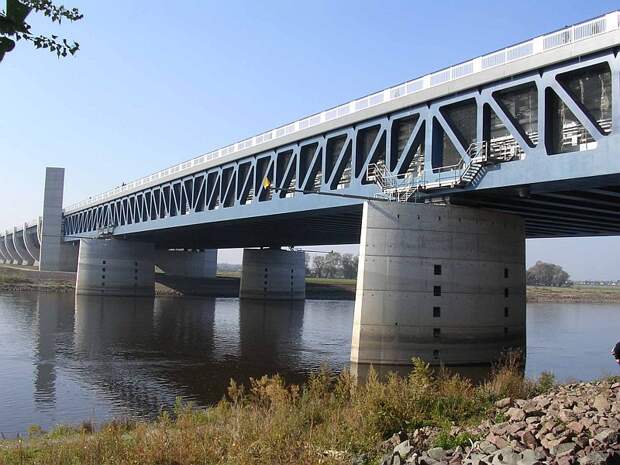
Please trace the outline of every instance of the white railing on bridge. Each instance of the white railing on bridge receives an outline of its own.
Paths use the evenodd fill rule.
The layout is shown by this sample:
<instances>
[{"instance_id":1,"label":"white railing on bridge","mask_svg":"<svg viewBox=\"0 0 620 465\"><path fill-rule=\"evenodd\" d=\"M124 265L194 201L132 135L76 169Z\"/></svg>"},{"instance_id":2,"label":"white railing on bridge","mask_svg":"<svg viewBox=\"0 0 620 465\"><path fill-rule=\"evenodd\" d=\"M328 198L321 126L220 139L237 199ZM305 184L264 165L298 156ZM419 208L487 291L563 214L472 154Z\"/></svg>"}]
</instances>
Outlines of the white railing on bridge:
<instances>
[{"instance_id":1,"label":"white railing on bridge","mask_svg":"<svg viewBox=\"0 0 620 465\"><path fill-rule=\"evenodd\" d=\"M417 92L485 70L573 43L587 38L618 29L620 24L620 10L544 35L424 76L327 110L217 150L202 155L198 157L160 171L72 205L65 209L65 213L82 209L117 196L119 194L175 173L278 139L302 130L358 112L385 102L392 101Z\"/></svg>"}]
</instances>

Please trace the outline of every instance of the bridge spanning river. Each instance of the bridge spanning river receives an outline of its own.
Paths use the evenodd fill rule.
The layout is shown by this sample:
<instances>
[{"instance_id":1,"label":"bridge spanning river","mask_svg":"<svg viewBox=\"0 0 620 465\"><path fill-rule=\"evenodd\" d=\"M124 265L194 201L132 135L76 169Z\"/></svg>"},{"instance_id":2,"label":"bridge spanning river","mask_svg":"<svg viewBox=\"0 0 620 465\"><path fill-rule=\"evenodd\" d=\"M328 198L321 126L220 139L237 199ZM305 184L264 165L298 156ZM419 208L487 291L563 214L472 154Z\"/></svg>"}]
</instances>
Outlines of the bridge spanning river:
<instances>
[{"instance_id":1,"label":"bridge spanning river","mask_svg":"<svg viewBox=\"0 0 620 465\"><path fill-rule=\"evenodd\" d=\"M260 247L245 250L240 297L259 299L304 299L304 253L280 248L305 245L361 243L352 360L379 363L405 363L414 353L442 362L476 363L486 361L503 347L523 344L525 319L524 238L614 235L620 233L620 125L620 62L617 53L620 42L620 13L616 11L473 59L406 82L230 145L62 209L63 169L48 169L43 217L0 236L0 260L16 264L38 264L42 270L77 270L77 293L152 295L154 265L174 275L209 276L215 272L215 248Z\"/></svg>"}]
</instances>

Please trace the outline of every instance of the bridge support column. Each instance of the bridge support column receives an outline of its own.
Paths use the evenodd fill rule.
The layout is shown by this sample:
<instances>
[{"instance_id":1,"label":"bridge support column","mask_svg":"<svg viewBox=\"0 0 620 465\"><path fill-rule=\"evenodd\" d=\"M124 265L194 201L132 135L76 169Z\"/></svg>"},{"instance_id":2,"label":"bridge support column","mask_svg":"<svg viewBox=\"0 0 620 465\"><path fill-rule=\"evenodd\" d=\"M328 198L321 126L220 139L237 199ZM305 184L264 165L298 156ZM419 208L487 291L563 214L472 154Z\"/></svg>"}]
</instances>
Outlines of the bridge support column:
<instances>
[{"instance_id":1,"label":"bridge support column","mask_svg":"<svg viewBox=\"0 0 620 465\"><path fill-rule=\"evenodd\" d=\"M410 363L412 357L420 357L433 364L485 364L493 361L508 347L523 349L525 342L525 235L523 222L520 218L498 213L464 207L375 202L366 202L363 211L358 276L352 340L351 361L360 364L404 365Z\"/></svg>"},{"instance_id":2,"label":"bridge support column","mask_svg":"<svg viewBox=\"0 0 620 465\"><path fill-rule=\"evenodd\" d=\"M5 245L6 250L11 259L10 264L17 265L23 265L22 261L14 247L13 234L7 231L4 237Z\"/></svg>"},{"instance_id":3,"label":"bridge support column","mask_svg":"<svg viewBox=\"0 0 620 465\"><path fill-rule=\"evenodd\" d=\"M75 272L77 266L78 248L75 243L67 243L63 242L62 219L62 210L64 183L64 168L57 168L47 167L46 172L44 194L42 226L40 247L39 270L44 271L68 271Z\"/></svg>"},{"instance_id":4,"label":"bridge support column","mask_svg":"<svg viewBox=\"0 0 620 465\"><path fill-rule=\"evenodd\" d=\"M35 228L29 229L27 224L24 225L23 235L24 243L26 249L33 260L33 264L38 267L40 255L40 249L38 243L37 231Z\"/></svg>"},{"instance_id":5,"label":"bridge support column","mask_svg":"<svg viewBox=\"0 0 620 465\"><path fill-rule=\"evenodd\" d=\"M278 249L244 249L242 267L240 287L240 298L269 300L305 300L305 253L301 251L290 251Z\"/></svg>"},{"instance_id":6,"label":"bridge support column","mask_svg":"<svg viewBox=\"0 0 620 465\"><path fill-rule=\"evenodd\" d=\"M13 245L16 252L20 258L22 265L33 266L35 261L35 260L29 253L26 247L25 240L25 229L19 231L14 226L13 233Z\"/></svg>"},{"instance_id":7,"label":"bridge support column","mask_svg":"<svg viewBox=\"0 0 620 465\"><path fill-rule=\"evenodd\" d=\"M157 250L155 253L155 265L168 275L196 278L202 278L215 277L217 269L217 249L211 250Z\"/></svg>"},{"instance_id":8,"label":"bridge support column","mask_svg":"<svg viewBox=\"0 0 620 465\"><path fill-rule=\"evenodd\" d=\"M80 243L76 287L76 293L88 295L138 296L154 296L154 244L112 239L82 239Z\"/></svg>"}]
</instances>

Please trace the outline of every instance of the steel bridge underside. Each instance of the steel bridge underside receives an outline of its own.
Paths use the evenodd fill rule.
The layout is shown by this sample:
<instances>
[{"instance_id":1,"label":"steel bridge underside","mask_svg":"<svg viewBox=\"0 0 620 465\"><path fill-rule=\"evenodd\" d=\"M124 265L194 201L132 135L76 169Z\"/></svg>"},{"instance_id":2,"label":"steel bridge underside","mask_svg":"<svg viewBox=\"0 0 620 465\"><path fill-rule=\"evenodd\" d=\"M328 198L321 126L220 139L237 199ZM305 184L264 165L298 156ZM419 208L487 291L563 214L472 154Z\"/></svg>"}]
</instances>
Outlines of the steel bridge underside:
<instances>
[{"instance_id":1,"label":"steel bridge underside","mask_svg":"<svg viewBox=\"0 0 620 465\"><path fill-rule=\"evenodd\" d=\"M286 194L287 188L371 197L379 192L371 167L380 165L393 175L421 179L435 188L422 190L410 200L443 202L511 213L525 218L527 238L620 235L620 61L614 50L609 50L547 67L364 121L261 153L209 167L64 215L65 241L101 236L103 229L118 237L153 242L163 248L212 248L359 243L363 200L301 193ZM473 156L469 148L483 143L488 148L489 162L474 179L463 182L462 174ZM261 181L267 176L280 191L265 189Z\"/></svg>"},{"instance_id":2,"label":"steel bridge underside","mask_svg":"<svg viewBox=\"0 0 620 465\"><path fill-rule=\"evenodd\" d=\"M520 216L526 220L526 238L610 236L620 235L620 175L604 179L583 181L580 189L569 189L560 185L547 186L547 191L537 192L534 186L452 194L448 201L453 204L499 211ZM201 223L129 234L125 238L152 242L163 248L226 248L323 245L359 243L362 217L362 201L348 205L308 211L285 213L211 223Z\"/></svg>"}]
</instances>

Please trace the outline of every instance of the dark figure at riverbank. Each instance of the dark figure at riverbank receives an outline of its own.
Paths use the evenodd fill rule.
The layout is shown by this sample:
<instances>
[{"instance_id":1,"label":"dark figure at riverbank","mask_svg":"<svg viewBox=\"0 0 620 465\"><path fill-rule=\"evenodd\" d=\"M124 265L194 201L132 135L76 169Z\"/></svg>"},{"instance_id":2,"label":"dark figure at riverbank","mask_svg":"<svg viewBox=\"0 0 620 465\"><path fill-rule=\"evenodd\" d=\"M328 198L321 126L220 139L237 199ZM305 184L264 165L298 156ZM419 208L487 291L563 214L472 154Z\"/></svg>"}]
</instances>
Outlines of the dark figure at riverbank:
<instances>
[{"instance_id":1,"label":"dark figure at riverbank","mask_svg":"<svg viewBox=\"0 0 620 465\"><path fill-rule=\"evenodd\" d=\"M615 346L614 351L613 349L613 354L615 358L617 363L620 365L620 342L618 342Z\"/></svg>"}]
</instances>

